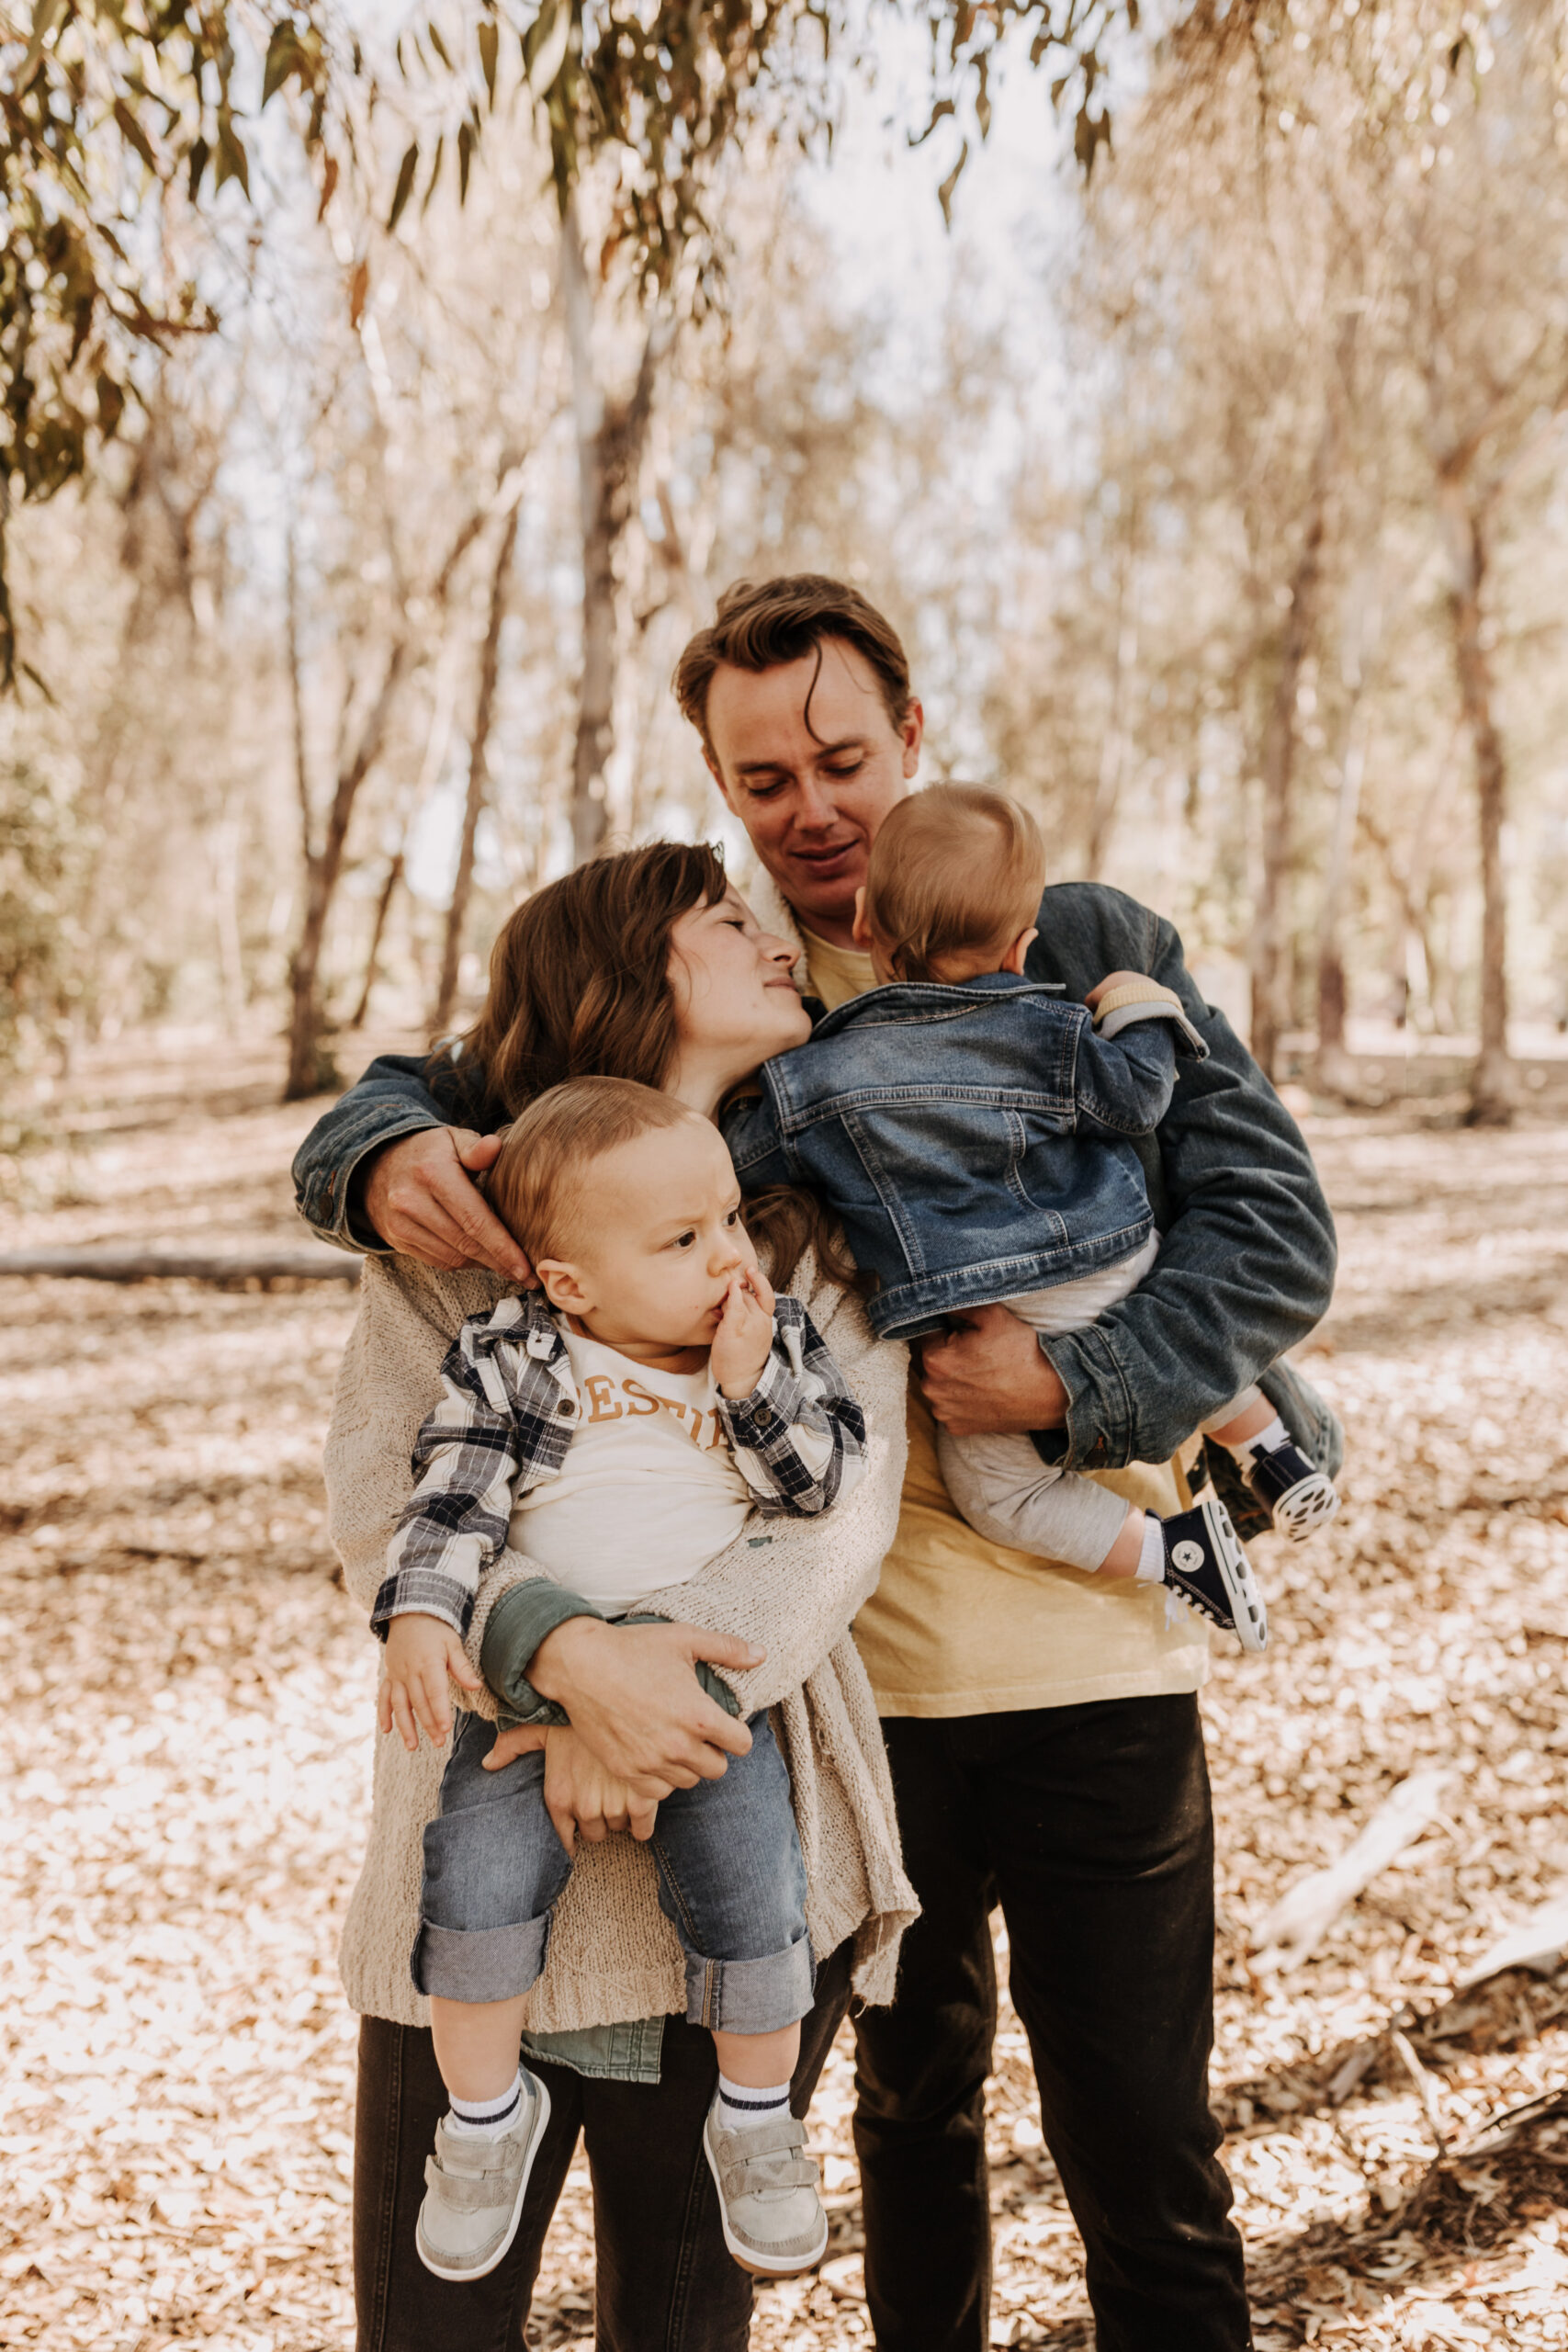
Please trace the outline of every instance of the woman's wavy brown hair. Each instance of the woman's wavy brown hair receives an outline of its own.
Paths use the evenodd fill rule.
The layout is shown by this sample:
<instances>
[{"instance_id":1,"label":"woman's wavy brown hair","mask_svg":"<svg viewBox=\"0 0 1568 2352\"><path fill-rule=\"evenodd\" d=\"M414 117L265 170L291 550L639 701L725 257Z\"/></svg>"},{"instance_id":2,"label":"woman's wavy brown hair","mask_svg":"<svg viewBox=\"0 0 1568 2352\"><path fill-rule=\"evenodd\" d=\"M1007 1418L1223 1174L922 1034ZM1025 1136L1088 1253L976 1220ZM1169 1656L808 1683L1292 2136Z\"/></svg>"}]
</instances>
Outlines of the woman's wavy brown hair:
<instances>
[{"instance_id":1,"label":"woman's wavy brown hair","mask_svg":"<svg viewBox=\"0 0 1568 2352\"><path fill-rule=\"evenodd\" d=\"M671 1073L678 1044L677 1009L670 972L672 927L691 909L716 905L728 887L719 847L663 842L592 861L532 894L508 919L491 950L489 993L479 1020L462 1039L456 1060L449 1046L432 1054L432 1077L438 1095L448 1091L453 1078L470 1072L469 1113L488 1130L502 1125L547 1088L581 1076L615 1076L661 1090ZM813 1248L824 1274L847 1285L857 1278L839 1236L814 1193L780 1186L748 1199L745 1220L755 1243L768 1254L773 1283L786 1287L807 1247Z\"/></svg>"}]
</instances>

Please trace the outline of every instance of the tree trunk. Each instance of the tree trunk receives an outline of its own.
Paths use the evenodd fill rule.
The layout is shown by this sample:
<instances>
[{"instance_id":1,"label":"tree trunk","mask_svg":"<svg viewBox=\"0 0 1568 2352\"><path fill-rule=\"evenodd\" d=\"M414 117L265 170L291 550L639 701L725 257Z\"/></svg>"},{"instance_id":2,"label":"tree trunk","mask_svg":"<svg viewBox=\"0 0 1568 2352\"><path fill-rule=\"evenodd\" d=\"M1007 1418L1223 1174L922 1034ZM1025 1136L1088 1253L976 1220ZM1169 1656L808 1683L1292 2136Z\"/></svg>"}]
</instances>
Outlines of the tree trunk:
<instances>
[{"instance_id":1,"label":"tree trunk","mask_svg":"<svg viewBox=\"0 0 1568 2352\"><path fill-rule=\"evenodd\" d=\"M1347 1093L1354 1075L1346 1047L1348 993L1343 945L1343 923L1366 762L1365 733L1359 724L1359 690L1348 714L1320 914L1317 967L1317 1076L1329 1092Z\"/></svg>"},{"instance_id":2,"label":"tree trunk","mask_svg":"<svg viewBox=\"0 0 1568 2352\"><path fill-rule=\"evenodd\" d=\"M1290 1019L1289 886L1293 850L1292 794L1301 677L1313 640L1325 526L1325 468L1320 460L1301 548L1292 579L1278 670L1263 743L1261 873L1254 922L1251 963L1251 1053L1269 1078L1278 1078L1280 1037Z\"/></svg>"},{"instance_id":3,"label":"tree trunk","mask_svg":"<svg viewBox=\"0 0 1568 2352\"><path fill-rule=\"evenodd\" d=\"M613 747L619 645L617 562L621 542L634 505L659 367L673 338L670 319L658 314L648 328L636 382L626 401L608 401L599 379L592 346L592 300L575 204L569 198L563 216L561 277L571 369L578 457L583 568L582 662L572 769L571 823L574 864L599 854L607 828L606 770Z\"/></svg>"},{"instance_id":4,"label":"tree trunk","mask_svg":"<svg viewBox=\"0 0 1568 2352\"><path fill-rule=\"evenodd\" d=\"M359 1000L348 1023L349 1029L358 1031L367 1021L371 995L378 975L378 957L386 924L393 899L405 871L406 852L400 848L390 863L377 906Z\"/></svg>"},{"instance_id":5,"label":"tree trunk","mask_svg":"<svg viewBox=\"0 0 1568 2352\"><path fill-rule=\"evenodd\" d=\"M1495 714L1492 670L1483 641L1482 598L1487 566L1484 510L1458 480L1442 485L1453 560L1453 576L1448 598L1460 704L1472 747L1477 810L1482 891L1480 1048L1472 1077L1470 1119L1477 1125L1506 1125L1513 1116L1513 1085L1507 1042L1506 914L1502 835L1506 798L1506 761Z\"/></svg>"},{"instance_id":6,"label":"tree trunk","mask_svg":"<svg viewBox=\"0 0 1568 2352\"><path fill-rule=\"evenodd\" d=\"M380 685L352 754L339 769L321 848L306 847L306 906L299 941L290 965L291 1006L288 1066L284 1100L290 1101L311 1095L332 1082L331 1066L321 1048L325 1024L320 989L320 965L327 917L340 878L350 821L359 789L380 752L391 711L404 675L409 651L407 636L400 632L391 641ZM289 648L297 715L300 708L297 637L291 621ZM306 788L302 742L297 716L297 750L301 794Z\"/></svg>"},{"instance_id":7,"label":"tree trunk","mask_svg":"<svg viewBox=\"0 0 1568 2352\"><path fill-rule=\"evenodd\" d=\"M459 855L446 922L441 971L432 1024L438 1035L449 1026L457 996L462 941L471 894L478 826L488 782L487 754L498 679L499 642L504 616L508 582L519 528L520 499L514 498L508 512L493 570L472 738Z\"/></svg>"}]
</instances>

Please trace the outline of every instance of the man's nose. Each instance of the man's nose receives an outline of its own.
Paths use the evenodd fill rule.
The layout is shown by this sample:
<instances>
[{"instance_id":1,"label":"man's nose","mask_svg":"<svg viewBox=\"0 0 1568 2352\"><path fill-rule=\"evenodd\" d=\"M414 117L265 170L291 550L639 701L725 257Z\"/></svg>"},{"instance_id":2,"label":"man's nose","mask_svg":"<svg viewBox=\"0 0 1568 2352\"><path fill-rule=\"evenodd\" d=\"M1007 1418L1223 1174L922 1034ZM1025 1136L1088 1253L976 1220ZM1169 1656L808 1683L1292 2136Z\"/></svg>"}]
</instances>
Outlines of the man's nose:
<instances>
[{"instance_id":1,"label":"man's nose","mask_svg":"<svg viewBox=\"0 0 1568 2352\"><path fill-rule=\"evenodd\" d=\"M822 789L818 780L808 772L802 776L795 814L795 822L797 829L812 831L827 831L835 823L837 817L836 804Z\"/></svg>"}]
</instances>

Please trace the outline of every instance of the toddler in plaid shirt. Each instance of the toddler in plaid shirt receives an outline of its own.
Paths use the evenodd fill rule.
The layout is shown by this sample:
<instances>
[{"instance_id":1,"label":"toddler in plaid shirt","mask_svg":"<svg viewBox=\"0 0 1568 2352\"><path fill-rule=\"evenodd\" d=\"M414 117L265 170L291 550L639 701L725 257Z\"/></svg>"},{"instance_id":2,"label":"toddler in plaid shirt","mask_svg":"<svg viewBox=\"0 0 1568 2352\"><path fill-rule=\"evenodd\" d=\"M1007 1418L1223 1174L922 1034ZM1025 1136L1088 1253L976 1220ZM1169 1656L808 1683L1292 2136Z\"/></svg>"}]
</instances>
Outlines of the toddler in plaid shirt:
<instances>
[{"instance_id":1,"label":"toddler in plaid shirt","mask_svg":"<svg viewBox=\"0 0 1568 2352\"><path fill-rule=\"evenodd\" d=\"M735 1540L751 1511L817 1515L852 1487L863 1462L864 1419L803 1306L770 1288L741 1223L739 1186L717 1128L669 1096L622 1080L572 1080L538 1098L508 1131L487 1186L492 1205L529 1254L543 1287L466 1321L443 1366L443 1391L414 1447L415 1487L392 1543L372 1623L388 1643L379 1718L414 1746L416 1721L437 1741L445 1735L447 1679L479 1687L462 1646L483 1575L508 1542L609 1618L692 1575ZM687 1952L688 2017L713 2030L721 2071L704 2140L733 2256L759 2276L788 2277L820 2259L828 2234L811 2164L787 2098L815 1975L805 1918L806 1881L784 1766L764 1713L750 1719L751 1747L717 1779L628 1810L637 1834L652 1838L661 1901ZM533 1752L488 1772L489 1724L461 1713L426 1845L412 1975L425 1995L451 2111L438 2127L415 2242L429 2269L459 2281L491 2271L511 2246L548 2113L547 2086L518 2063L525 1996L542 1970L550 1915L571 1868L546 1803L546 1756Z\"/></svg>"}]
</instances>

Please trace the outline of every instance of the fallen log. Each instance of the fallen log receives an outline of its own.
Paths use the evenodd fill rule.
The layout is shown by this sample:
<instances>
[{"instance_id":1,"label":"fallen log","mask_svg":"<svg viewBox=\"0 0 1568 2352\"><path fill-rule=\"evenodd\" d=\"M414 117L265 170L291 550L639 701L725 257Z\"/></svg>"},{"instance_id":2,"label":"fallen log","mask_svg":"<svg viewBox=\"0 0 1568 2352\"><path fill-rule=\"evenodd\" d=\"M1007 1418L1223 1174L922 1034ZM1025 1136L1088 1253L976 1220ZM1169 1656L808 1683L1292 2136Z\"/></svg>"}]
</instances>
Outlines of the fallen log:
<instances>
[{"instance_id":1,"label":"fallen log","mask_svg":"<svg viewBox=\"0 0 1568 2352\"><path fill-rule=\"evenodd\" d=\"M185 1250L144 1249L141 1250L46 1250L0 1254L0 1275L90 1279L119 1283L174 1279L194 1280L223 1286L259 1281L265 1284L276 1281L358 1281L358 1257L324 1249L310 1250L282 1249L231 1255Z\"/></svg>"},{"instance_id":2,"label":"fallen log","mask_svg":"<svg viewBox=\"0 0 1568 2352\"><path fill-rule=\"evenodd\" d=\"M1411 1775L1382 1804L1358 1838L1334 1863L1297 1883L1274 1907L1257 1930L1258 1950L1252 1964L1257 1973L1282 1971L1303 1963L1341 1911L1434 1821L1454 1776L1451 1768L1433 1768Z\"/></svg>"}]
</instances>

